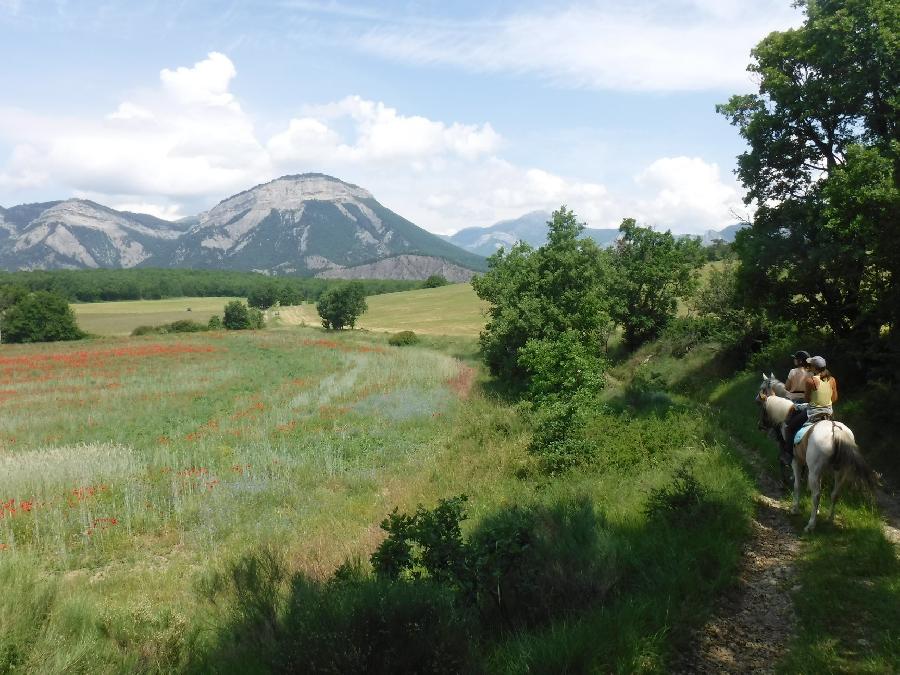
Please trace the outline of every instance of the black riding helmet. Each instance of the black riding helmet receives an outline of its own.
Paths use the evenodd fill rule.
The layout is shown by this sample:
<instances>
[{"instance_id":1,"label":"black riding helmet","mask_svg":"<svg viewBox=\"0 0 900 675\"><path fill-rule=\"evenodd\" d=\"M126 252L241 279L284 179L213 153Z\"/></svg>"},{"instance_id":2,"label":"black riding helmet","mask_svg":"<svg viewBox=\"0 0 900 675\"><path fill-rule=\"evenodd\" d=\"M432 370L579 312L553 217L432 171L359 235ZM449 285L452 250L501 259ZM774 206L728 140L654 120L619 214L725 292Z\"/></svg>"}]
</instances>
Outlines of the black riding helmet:
<instances>
[{"instance_id":1,"label":"black riding helmet","mask_svg":"<svg viewBox=\"0 0 900 675\"><path fill-rule=\"evenodd\" d=\"M810 357L810 354L804 350L800 350L791 356L795 359L799 359L804 365Z\"/></svg>"}]
</instances>

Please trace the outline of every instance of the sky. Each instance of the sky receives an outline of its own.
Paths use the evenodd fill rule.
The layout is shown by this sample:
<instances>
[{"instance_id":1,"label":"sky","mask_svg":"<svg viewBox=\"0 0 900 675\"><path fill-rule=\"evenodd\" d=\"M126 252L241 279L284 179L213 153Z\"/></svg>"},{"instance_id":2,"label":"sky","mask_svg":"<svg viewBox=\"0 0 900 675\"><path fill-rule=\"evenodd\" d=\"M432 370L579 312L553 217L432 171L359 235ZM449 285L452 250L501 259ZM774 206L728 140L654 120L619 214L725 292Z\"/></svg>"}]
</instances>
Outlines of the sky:
<instances>
[{"instance_id":1,"label":"sky","mask_svg":"<svg viewBox=\"0 0 900 675\"><path fill-rule=\"evenodd\" d=\"M753 215L732 172L744 142L714 107L732 95L756 90L748 66L751 48L769 32L797 26L803 18L788 0L649 0L581 2L389 0L361 2L331 0L179 1L0 0L0 206L82 196L112 207L173 219L197 214L233 194L282 175L321 171L368 189L384 205L430 231L443 234L566 205L591 227L617 227L624 217L679 233L718 229Z\"/></svg>"}]
</instances>

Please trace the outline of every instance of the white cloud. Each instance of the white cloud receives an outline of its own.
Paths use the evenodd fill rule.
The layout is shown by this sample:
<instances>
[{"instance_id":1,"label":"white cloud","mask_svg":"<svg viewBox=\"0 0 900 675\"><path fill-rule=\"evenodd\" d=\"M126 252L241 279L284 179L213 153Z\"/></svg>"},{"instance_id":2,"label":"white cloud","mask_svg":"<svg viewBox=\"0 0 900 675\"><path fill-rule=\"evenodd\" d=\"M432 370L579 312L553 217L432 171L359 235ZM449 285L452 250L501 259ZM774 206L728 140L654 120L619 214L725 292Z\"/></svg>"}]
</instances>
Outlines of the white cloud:
<instances>
[{"instance_id":1,"label":"white cloud","mask_svg":"<svg viewBox=\"0 0 900 675\"><path fill-rule=\"evenodd\" d=\"M115 111L107 115L105 119L112 120L144 120L153 119L153 113L145 108L130 102L126 101L120 104Z\"/></svg>"},{"instance_id":2,"label":"white cloud","mask_svg":"<svg viewBox=\"0 0 900 675\"><path fill-rule=\"evenodd\" d=\"M21 110L0 108L0 139L14 144L14 150L0 170L0 193L7 196L42 189L41 198L62 198L75 194L120 208L172 218L199 212L231 194L284 174L319 170L365 187L387 206L432 232L448 232L474 225L486 225L539 209L552 210L565 203L593 227L615 227L626 216L681 232L721 227L735 221L730 211L741 206L736 185L721 178L719 168L697 157L660 158L638 174L627 194L615 194L592 178L558 175L538 166L519 166L501 157L502 139L489 123L447 122L401 112L381 102L350 96L328 104L305 107L278 132L264 139L229 88L237 70L225 55L213 53L190 68L163 69L158 87L132 93L114 111L98 119L40 117Z\"/></svg>"},{"instance_id":3,"label":"white cloud","mask_svg":"<svg viewBox=\"0 0 900 675\"><path fill-rule=\"evenodd\" d=\"M746 211L736 184L722 181L718 164L705 162L702 158L681 156L657 159L636 177L636 182L650 198L641 199L636 205L642 218L653 224L673 223L678 231L696 231L702 229L718 229L739 219Z\"/></svg>"},{"instance_id":4,"label":"white cloud","mask_svg":"<svg viewBox=\"0 0 900 675\"><path fill-rule=\"evenodd\" d=\"M356 35L353 40L361 49L405 63L447 64L481 72L504 72L537 74L567 86L620 90L670 91L712 89L747 89L751 83L745 71L751 48L767 33L799 24L801 13L782 0L762 0L752 3L729 0L663 0L640 7L626 2L582 2L549 11L515 13L493 21L429 23L404 20L382 21Z\"/></svg>"},{"instance_id":5,"label":"white cloud","mask_svg":"<svg viewBox=\"0 0 900 675\"><path fill-rule=\"evenodd\" d=\"M164 88L181 103L228 107L239 110L233 95L228 91L230 83L237 73L235 66L227 56L218 52L211 52L206 59L195 64L192 68L180 67L175 70L163 69L159 75Z\"/></svg>"},{"instance_id":6,"label":"white cloud","mask_svg":"<svg viewBox=\"0 0 900 675\"><path fill-rule=\"evenodd\" d=\"M351 96L332 104L307 108L307 117L291 120L288 129L272 138L267 145L274 158L280 161L293 161L319 156L350 162L360 162L389 160L432 160L445 155L456 155L470 160L494 151L500 143L500 137L489 124L478 125L446 124L419 116L405 116L382 103L363 99L358 96ZM345 119L352 120L356 138L345 141L328 123Z\"/></svg>"},{"instance_id":7,"label":"white cloud","mask_svg":"<svg viewBox=\"0 0 900 675\"><path fill-rule=\"evenodd\" d=\"M121 211L136 213L148 214L162 219L172 221L177 220L185 216L178 205L168 204L164 204L153 202L143 201L141 202L117 202L108 205L112 208Z\"/></svg>"}]
</instances>

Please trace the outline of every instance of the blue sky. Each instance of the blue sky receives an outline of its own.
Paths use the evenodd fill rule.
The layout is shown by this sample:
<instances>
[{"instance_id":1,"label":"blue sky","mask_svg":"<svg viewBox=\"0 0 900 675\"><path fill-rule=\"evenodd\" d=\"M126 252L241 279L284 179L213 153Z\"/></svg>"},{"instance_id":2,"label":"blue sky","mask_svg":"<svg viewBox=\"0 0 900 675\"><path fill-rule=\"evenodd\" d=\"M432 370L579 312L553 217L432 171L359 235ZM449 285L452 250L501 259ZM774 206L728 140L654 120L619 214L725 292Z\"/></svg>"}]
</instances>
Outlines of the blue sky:
<instances>
[{"instance_id":1,"label":"blue sky","mask_svg":"<svg viewBox=\"0 0 900 675\"><path fill-rule=\"evenodd\" d=\"M194 214L238 191L283 174L320 170L366 187L387 206L429 230L444 233L566 203L593 227L615 227L624 216L680 232L720 228L749 213L731 171L742 140L713 109L732 94L754 90L746 69L750 48L766 33L799 24L800 17L788 0L649 0L645 2L336 2L315 0L107 2L0 0L0 205L81 196L116 207L176 217Z\"/></svg>"}]
</instances>

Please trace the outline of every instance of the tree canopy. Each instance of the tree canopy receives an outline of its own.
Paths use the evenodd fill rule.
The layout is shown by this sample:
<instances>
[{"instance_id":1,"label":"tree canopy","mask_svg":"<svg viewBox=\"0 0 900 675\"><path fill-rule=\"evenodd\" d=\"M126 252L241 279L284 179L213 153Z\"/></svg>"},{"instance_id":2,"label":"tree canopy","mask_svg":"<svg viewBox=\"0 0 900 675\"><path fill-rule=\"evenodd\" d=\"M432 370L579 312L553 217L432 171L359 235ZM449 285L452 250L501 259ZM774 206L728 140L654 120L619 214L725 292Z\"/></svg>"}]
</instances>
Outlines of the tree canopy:
<instances>
[{"instance_id":1,"label":"tree canopy","mask_svg":"<svg viewBox=\"0 0 900 675\"><path fill-rule=\"evenodd\" d=\"M533 375L528 366L543 362L538 358L520 359L520 353L529 341L553 341L568 332L567 340L577 339L584 347L587 354L600 355L613 326L609 313L610 302L607 293L610 269L609 256L593 240L579 237L584 228L577 220L573 212L563 206L552 214L546 244L536 250L524 242L516 243L508 253L502 248L488 259L488 272L472 281L478 296L490 303L489 321L479 337L483 356L492 373L514 386L526 386ZM535 346L531 351L532 357L543 350Z\"/></svg>"},{"instance_id":2,"label":"tree canopy","mask_svg":"<svg viewBox=\"0 0 900 675\"><path fill-rule=\"evenodd\" d=\"M809 327L826 328L848 344L858 345L861 358L874 358L895 329L900 311L900 258L893 249L900 237L900 24L900 4L893 0L822 0L801 2L807 17L801 28L769 34L753 49L750 69L759 79L759 93L736 96L717 108L737 127L749 146L738 158L738 175L747 190L746 201L758 204L753 226L737 234L736 249L741 260L740 282L746 302Z\"/></svg>"},{"instance_id":3,"label":"tree canopy","mask_svg":"<svg viewBox=\"0 0 900 675\"><path fill-rule=\"evenodd\" d=\"M78 328L75 316L65 298L57 294L42 291L17 295L16 299L3 313L1 320L2 341L9 343L25 343L75 340L84 337L84 333Z\"/></svg>"},{"instance_id":4,"label":"tree canopy","mask_svg":"<svg viewBox=\"0 0 900 675\"><path fill-rule=\"evenodd\" d=\"M678 298L688 296L696 286L696 270L702 262L703 256L699 240L695 238L676 239L670 232L660 232L637 225L634 219L628 218L622 222L613 262L614 272L611 288L613 298L612 317L623 327L625 343L633 349L658 336L676 314Z\"/></svg>"},{"instance_id":5,"label":"tree canopy","mask_svg":"<svg viewBox=\"0 0 900 675\"><path fill-rule=\"evenodd\" d=\"M365 287L359 282L354 281L346 283L328 290L320 298L317 304L317 310L322 320L323 326L327 329L340 330L346 327L354 328L357 320L368 308L365 298Z\"/></svg>"}]
</instances>

